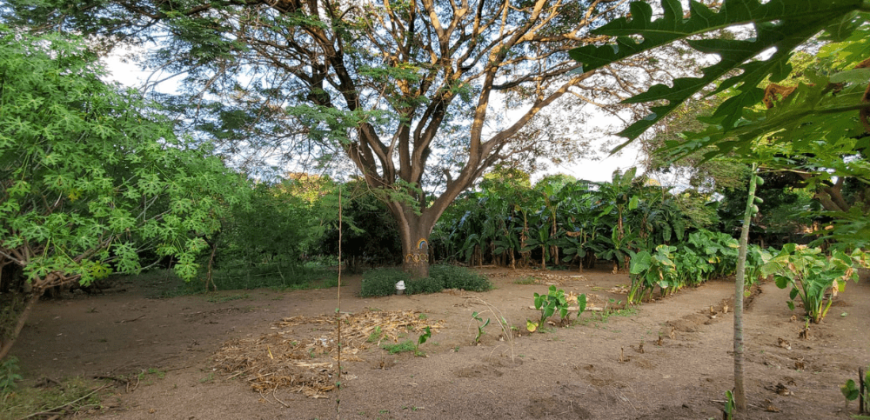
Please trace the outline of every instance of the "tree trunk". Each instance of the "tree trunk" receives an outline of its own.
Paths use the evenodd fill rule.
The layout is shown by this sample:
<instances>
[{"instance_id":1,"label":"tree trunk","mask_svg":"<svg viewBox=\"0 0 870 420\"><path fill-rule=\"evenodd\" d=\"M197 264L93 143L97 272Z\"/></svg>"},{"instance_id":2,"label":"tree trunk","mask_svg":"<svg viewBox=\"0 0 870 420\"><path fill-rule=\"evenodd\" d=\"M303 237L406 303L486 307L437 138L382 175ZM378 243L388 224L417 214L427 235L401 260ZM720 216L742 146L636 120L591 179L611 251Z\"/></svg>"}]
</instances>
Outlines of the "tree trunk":
<instances>
[{"instance_id":1,"label":"tree trunk","mask_svg":"<svg viewBox=\"0 0 870 420\"><path fill-rule=\"evenodd\" d=\"M36 303L39 299L43 291L40 289L31 294L27 301L23 310L19 316L14 328L9 336L8 341L3 342L0 348L0 360L3 360L9 353L12 347L23 328Z\"/></svg>"},{"instance_id":2,"label":"tree trunk","mask_svg":"<svg viewBox=\"0 0 870 420\"><path fill-rule=\"evenodd\" d=\"M416 216L409 211L401 218L397 218L402 244L402 266L404 271L410 274L411 278L426 278L429 274L429 237L434 224L427 222L425 217Z\"/></svg>"},{"instance_id":3,"label":"tree trunk","mask_svg":"<svg viewBox=\"0 0 870 420\"><path fill-rule=\"evenodd\" d=\"M734 395L735 404L738 411L746 411L746 401L744 385L744 366L743 362L744 356L743 317L743 303L745 279L745 269L749 230L752 217L755 213L754 208L756 184L756 166L754 163L752 169L753 173L750 180L747 204L744 215L743 223L740 240L735 287L734 322L734 378L735 382Z\"/></svg>"}]
</instances>

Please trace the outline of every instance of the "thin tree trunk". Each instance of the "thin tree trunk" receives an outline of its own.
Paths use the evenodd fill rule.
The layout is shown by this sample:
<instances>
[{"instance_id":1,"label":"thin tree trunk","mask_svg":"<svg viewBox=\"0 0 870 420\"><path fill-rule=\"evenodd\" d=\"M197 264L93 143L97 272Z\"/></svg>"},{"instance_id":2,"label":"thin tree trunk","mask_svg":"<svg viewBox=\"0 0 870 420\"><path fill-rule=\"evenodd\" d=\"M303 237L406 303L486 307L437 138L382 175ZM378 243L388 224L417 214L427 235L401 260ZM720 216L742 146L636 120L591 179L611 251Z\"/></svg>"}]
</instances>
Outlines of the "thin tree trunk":
<instances>
[{"instance_id":1,"label":"thin tree trunk","mask_svg":"<svg viewBox=\"0 0 870 420\"><path fill-rule=\"evenodd\" d=\"M746 411L746 399L744 385L744 350L745 344L743 332L743 303L745 279L745 269L749 231L751 219L754 214L756 182L757 178L756 171L757 166L753 163L746 206L740 240L735 287L734 322L734 378L735 382L734 395L735 404L738 411Z\"/></svg>"},{"instance_id":2,"label":"thin tree trunk","mask_svg":"<svg viewBox=\"0 0 870 420\"><path fill-rule=\"evenodd\" d=\"M4 342L0 348L0 360L3 360L9 353L16 340L23 328L29 316L36 304L43 291L39 290L31 294L26 304L24 309L19 316L15 327L9 337L8 341Z\"/></svg>"}]
</instances>

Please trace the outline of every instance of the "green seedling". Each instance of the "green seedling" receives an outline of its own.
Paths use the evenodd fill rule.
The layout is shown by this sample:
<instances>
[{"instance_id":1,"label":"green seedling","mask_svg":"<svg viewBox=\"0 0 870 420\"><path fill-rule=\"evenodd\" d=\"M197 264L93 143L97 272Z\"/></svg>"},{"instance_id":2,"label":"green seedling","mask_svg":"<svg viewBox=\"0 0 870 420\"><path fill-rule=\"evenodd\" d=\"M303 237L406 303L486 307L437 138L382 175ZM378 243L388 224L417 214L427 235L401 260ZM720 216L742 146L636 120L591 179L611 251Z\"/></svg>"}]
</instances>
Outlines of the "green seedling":
<instances>
[{"instance_id":1,"label":"green seedling","mask_svg":"<svg viewBox=\"0 0 870 420\"><path fill-rule=\"evenodd\" d=\"M479 315L479 313L475 311L472 315L473 319L477 320L481 324L477 326L478 332L474 340L473 344L478 344L480 341L480 339L485 332L484 328L490 324L490 318L487 318L485 322Z\"/></svg>"},{"instance_id":2,"label":"green seedling","mask_svg":"<svg viewBox=\"0 0 870 420\"><path fill-rule=\"evenodd\" d=\"M386 344L382 346L383 349L388 351L391 354L396 354L406 352L414 351L418 347L414 343L409 340L400 343L394 344Z\"/></svg>"},{"instance_id":3,"label":"green seedling","mask_svg":"<svg viewBox=\"0 0 870 420\"><path fill-rule=\"evenodd\" d=\"M12 391L16 388L15 382L22 379L22 376L14 372L19 371L18 360L16 357L9 357L0 366L0 394L5 394Z\"/></svg>"},{"instance_id":4,"label":"green seedling","mask_svg":"<svg viewBox=\"0 0 870 420\"><path fill-rule=\"evenodd\" d=\"M726 420L733 420L734 416L735 408L735 404L733 394L731 390L727 390L725 394L726 395L726 399L724 411Z\"/></svg>"},{"instance_id":5,"label":"green seedling","mask_svg":"<svg viewBox=\"0 0 870 420\"><path fill-rule=\"evenodd\" d=\"M546 295L540 295L534 292L534 303L535 309L541 311L541 318L537 323L527 320L527 329L531 332L539 330L544 326L547 319L558 311L561 319L567 320L568 312L567 298L565 296L564 291L551 285Z\"/></svg>"},{"instance_id":6,"label":"green seedling","mask_svg":"<svg viewBox=\"0 0 870 420\"><path fill-rule=\"evenodd\" d=\"M419 347L427 341L431 336L431 328L428 326L424 328L425 332L418 337L417 345L415 346L414 351L415 356L425 356L425 354L419 351Z\"/></svg>"},{"instance_id":7,"label":"green seedling","mask_svg":"<svg viewBox=\"0 0 870 420\"><path fill-rule=\"evenodd\" d=\"M380 326L376 326L374 330L369 336L367 340L367 342L372 343L379 342L383 334L382 329Z\"/></svg>"}]
</instances>

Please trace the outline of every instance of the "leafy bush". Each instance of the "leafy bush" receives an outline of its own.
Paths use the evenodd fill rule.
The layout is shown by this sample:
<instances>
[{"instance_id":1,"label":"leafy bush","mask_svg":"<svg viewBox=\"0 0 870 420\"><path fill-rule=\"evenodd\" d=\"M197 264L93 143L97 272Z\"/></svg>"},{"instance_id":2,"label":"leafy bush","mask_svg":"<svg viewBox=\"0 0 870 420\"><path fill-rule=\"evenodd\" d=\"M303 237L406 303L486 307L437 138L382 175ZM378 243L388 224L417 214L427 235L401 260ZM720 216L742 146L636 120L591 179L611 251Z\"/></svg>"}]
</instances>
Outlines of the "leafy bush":
<instances>
[{"instance_id":1,"label":"leafy bush","mask_svg":"<svg viewBox=\"0 0 870 420\"><path fill-rule=\"evenodd\" d=\"M452 288L473 291L486 291L492 289L492 285L486 277L477 274L467 268L448 265L432 265L430 269L430 277L421 279L410 279L408 274L396 268L382 268L370 270L363 275L362 289L359 296L364 297L385 296L395 294L395 284L400 281L404 281L406 285L405 294L420 294L437 293L446 288Z\"/></svg>"},{"instance_id":2,"label":"leafy bush","mask_svg":"<svg viewBox=\"0 0 870 420\"><path fill-rule=\"evenodd\" d=\"M405 281L409 290L410 288L410 278L408 274L399 269L393 268L379 268L368 271L363 275L362 286L360 297L371 297L393 295L396 291L395 286L398 281Z\"/></svg>"},{"instance_id":3,"label":"leafy bush","mask_svg":"<svg viewBox=\"0 0 870 420\"><path fill-rule=\"evenodd\" d=\"M485 277L476 273L468 268L449 265L434 265L430 267L430 277L441 281L443 288L450 289L458 289L481 292L491 290L493 286L489 280Z\"/></svg>"},{"instance_id":4,"label":"leafy bush","mask_svg":"<svg viewBox=\"0 0 870 420\"><path fill-rule=\"evenodd\" d=\"M863 254L862 250L857 250L850 255L840 251L836 251L829 257L822 253L820 248L809 248L805 246L790 243L783 246L782 250L761 268L762 274L774 274L776 284L781 290L791 286L788 304L793 311L795 306L793 301L797 298L801 300L807 315L813 322L818 323L824 318L833 301L833 296L844 288L847 280L858 281L857 266L863 263Z\"/></svg>"},{"instance_id":5,"label":"leafy bush","mask_svg":"<svg viewBox=\"0 0 870 420\"><path fill-rule=\"evenodd\" d=\"M0 366L0 395L5 394L14 390L15 390L16 386L15 382L23 378L15 372L19 370L18 363L18 359L15 357L8 357Z\"/></svg>"},{"instance_id":6,"label":"leafy bush","mask_svg":"<svg viewBox=\"0 0 870 420\"><path fill-rule=\"evenodd\" d=\"M406 281L406 294L428 294L441 292L444 288L444 283L439 279L430 277L428 278L424 278Z\"/></svg>"}]
</instances>

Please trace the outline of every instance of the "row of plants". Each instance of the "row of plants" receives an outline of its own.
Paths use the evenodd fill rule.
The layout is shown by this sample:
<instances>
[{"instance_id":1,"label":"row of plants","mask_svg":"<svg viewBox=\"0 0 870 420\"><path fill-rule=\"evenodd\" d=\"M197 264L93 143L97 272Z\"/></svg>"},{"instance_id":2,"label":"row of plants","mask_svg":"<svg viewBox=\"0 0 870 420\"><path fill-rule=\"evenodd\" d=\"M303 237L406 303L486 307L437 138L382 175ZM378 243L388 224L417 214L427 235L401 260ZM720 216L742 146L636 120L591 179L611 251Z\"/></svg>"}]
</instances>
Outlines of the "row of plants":
<instances>
[{"instance_id":1,"label":"row of plants","mask_svg":"<svg viewBox=\"0 0 870 420\"><path fill-rule=\"evenodd\" d=\"M625 269L631 251L685 238L685 232L708 225L716 206L706 198L690 194L673 194L650 179L637 175L637 168L625 172L615 171L610 182L591 182L560 175L544 178L532 188L528 174L515 170L500 170L487 175L479 190L468 193L447 210L432 235L436 256L459 261L470 265L488 262L511 267L537 265L543 268L565 264L577 264L580 269L592 267L598 259L609 260L617 267Z\"/></svg>"},{"instance_id":2,"label":"row of plants","mask_svg":"<svg viewBox=\"0 0 870 420\"><path fill-rule=\"evenodd\" d=\"M858 281L857 268L870 266L867 254L858 248L850 253L835 249L828 256L821 248L791 243L778 250L771 248L764 249L756 245L748 245L745 269L746 289L760 279L772 276L777 286L782 289L790 288L788 306L794 311L799 300L810 322L820 323L830 308L837 293L843 291L848 280ZM687 241L676 245L659 245L651 252L645 250L632 254L630 273L631 281L628 302L634 304L650 298L655 288L659 288L661 296L666 296L686 286L695 286L710 279L735 274L739 242L727 235L701 230L690 234Z\"/></svg>"}]
</instances>

